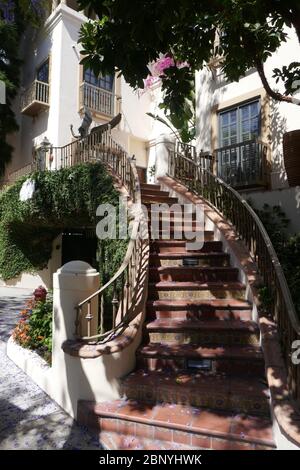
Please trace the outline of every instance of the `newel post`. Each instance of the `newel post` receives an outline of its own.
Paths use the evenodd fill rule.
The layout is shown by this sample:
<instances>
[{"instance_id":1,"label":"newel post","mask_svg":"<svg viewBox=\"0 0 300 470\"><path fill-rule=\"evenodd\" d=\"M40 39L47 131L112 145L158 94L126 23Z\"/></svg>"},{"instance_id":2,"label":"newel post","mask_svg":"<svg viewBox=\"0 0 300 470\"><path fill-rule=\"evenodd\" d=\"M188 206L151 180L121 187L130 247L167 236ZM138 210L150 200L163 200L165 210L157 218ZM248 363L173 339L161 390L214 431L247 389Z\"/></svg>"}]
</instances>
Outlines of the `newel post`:
<instances>
[{"instance_id":1,"label":"newel post","mask_svg":"<svg viewBox=\"0 0 300 470\"><path fill-rule=\"evenodd\" d=\"M75 339L76 305L98 290L100 280L98 272L87 263L82 261L70 261L63 266L53 275L53 366L55 366L56 359L62 354L61 344L68 339ZM97 334L98 312L97 297L91 303L91 313L93 316L91 323L91 334ZM86 313L83 308L82 314L81 325L82 335L86 335Z\"/></svg>"}]
</instances>

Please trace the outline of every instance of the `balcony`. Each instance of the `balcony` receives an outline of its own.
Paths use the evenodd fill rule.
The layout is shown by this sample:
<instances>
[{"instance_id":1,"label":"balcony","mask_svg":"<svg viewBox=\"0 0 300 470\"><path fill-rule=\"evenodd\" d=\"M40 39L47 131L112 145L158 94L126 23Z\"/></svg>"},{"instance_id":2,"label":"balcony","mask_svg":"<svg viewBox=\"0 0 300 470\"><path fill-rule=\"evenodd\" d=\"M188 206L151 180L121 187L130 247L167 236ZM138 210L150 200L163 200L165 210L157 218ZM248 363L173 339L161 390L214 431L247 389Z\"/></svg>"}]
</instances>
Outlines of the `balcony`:
<instances>
[{"instance_id":1,"label":"balcony","mask_svg":"<svg viewBox=\"0 0 300 470\"><path fill-rule=\"evenodd\" d=\"M83 82L80 87L80 108L86 108L93 112L110 117L114 116L114 107L115 95L111 92L101 88L95 86L85 82Z\"/></svg>"},{"instance_id":2,"label":"balcony","mask_svg":"<svg viewBox=\"0 0 300 470\"><path fill-rule=\"evenodd\" d=\"M35 116L45 109L49 108L49 84L41 81L35 80L29 88L22 94L21 99L21 112L26 115L31 116Z\"/></svg>"},{"instance_id":3,"label":"balcony","mask_svg":"<svg viewBox=\"0 0 300 470\"><path fill-rule=\"evenodd\" d=\"M266 174L267 160L267 145L257 140L251 140L217 149L216 148L217 175L230 185L236 188L245 188L266 186L267 182Z\"/></svg>"}]
</instances>

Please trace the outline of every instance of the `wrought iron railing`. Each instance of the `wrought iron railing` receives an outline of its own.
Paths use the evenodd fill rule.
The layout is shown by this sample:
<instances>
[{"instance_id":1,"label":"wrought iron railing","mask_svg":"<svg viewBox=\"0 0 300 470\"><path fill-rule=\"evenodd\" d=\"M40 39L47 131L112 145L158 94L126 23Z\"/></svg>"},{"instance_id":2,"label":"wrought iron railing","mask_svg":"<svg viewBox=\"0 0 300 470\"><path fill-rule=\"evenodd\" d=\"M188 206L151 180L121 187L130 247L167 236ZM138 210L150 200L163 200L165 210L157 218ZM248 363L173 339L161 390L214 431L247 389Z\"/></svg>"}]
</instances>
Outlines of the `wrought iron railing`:
<instances>
[{"instance_id":1,"label":"wrought iron railing","mask_svg":"<svg viewBox=\"0 0 300 470\"><path fill-rule=\"evenodd\" d=\"M49 102L49 84L47 83L36 80L34 80L30 87L22 94L21 99L21 108L22 110L26 109L29 105L36 101L41 103L48 104Z\"/></svg>"},{"instance_id":2,"label":"wrought iron railing","mask_svg":"<svg viewBox=\"0 0 300 470\"><path fill-rule=\"evenodd\" d=\"M267 145L258 140L250 140L216 149L215 152L217 164L217 175L227 183L234 187L262 186L266 184L266 169Z\"/></svg>"},{"instance_id":3,"label":"wrought iron railing","mask_svg":"<svg viewBox=\"0 0 300 470\"><path fill-rule=\"evenodd\" d=\"M170 151L169 160L169 175L183 184L196 194L205 199L223 215L225 219L231 222L240 238L244 241L257 265L264 284L270 292L272 300L270 307L270 312L277 324L280 337L283 355L288 375L289 390L294 399L300 401L300 367L291 361L292 344L294 340L300 340L300 321L294 306L284 273L270 239L261 221L257 215L240 194L218 177L185 156L174 151Z\"/></svg>"},{"instance_id":4,"label":"wrought iron railing","mask_svg":"<svg viewBox=\"0 0 300 470\"><path fill-rule=\"evenodd\" d=\"M132 206L131 234L124 260L115 275L103 286L96 292L78 304L75 324L76 336L85 341L108 341L122 333L137 313L136 306L141 295L141 289L146 289L144 264L147 257L148 237L148 226L146 217L141 208L141 196L139 179L134 160L130 157L122 147L113 140L110 134L110 130L104 131L100 128L83 139L79 139L62 147L52 147L44 152L42 165L38 159L20 170L16 176L23 176L35 170L45 170L48 164L48 170L55 170L70 167L82 163L88 163L102 162L122 186L127 189L127 193ZM105 318L104 295L110 288L112 292L112 318ZM111 320L111 325L107 325L107 320ZM44 161L45 157L48 161L46 165Z\"/></svg>"},{"instance_id":5,"label":"wrought iron railing","mask_svg":"<svg viewBox=\"0 0 300 470\"><path fill-rule=\"evenodd\" d=\"M85 82L83 82L80 87L80 107L84 107L96 112L112 117L114 114L115 95L111 92L107 90L99 88L95 86Z\"/></svg>"}]
</instances>

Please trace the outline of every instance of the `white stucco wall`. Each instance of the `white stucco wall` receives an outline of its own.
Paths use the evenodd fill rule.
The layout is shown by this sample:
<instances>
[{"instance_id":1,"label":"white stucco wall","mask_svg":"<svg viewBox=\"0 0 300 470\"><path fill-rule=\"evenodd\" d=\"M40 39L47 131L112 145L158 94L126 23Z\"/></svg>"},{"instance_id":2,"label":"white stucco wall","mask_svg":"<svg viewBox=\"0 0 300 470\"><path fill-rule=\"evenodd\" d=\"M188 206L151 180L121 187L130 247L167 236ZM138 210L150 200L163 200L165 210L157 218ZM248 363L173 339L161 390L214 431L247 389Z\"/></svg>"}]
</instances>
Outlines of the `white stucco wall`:
<instances>
[{"instance_id":1,"label":"white stucco wall","mask_svg":"<svg viewBox=\"0 0 300 470\"><path fill-rule=\"evenodd\" d=\"M34 145L38 145L46 136L54 146L64 146L73 140L69 127L72 123L76 134L82 122L82 117L79 112L79 89L81 81L80 53L81 47L77 42L81 25L87 19L84 15L71 9L64 4L60 4L47 20L44 29L37 34L28 33L24 39L24 63L22 73L22 87L20 91L24 90L34 81L36 68L49 56L50 60L50 72L49 76L50 88L49 108L43 111L34 118L20 114L20 97L16 100L15 109L20 126L20 131L11 137L11 143L16 147L12 163L8 169L8 173L20 168L30 162L32 158L32 149ZM115 133L118 141L130 154L135 153L138 166L146 167L148 160L148 142L159 134L162 126L145 114L149 111L156 112L156 98L153 93L140 93L131 89L122 76L119 90L115 91L121 95L122 120ZM92 122L91 127L98 125L104 120L98 119Z\"/></svg>"},{"instance_id":2,"label":"white stucco wall","mask_svg":"<svg viewBox=\"0 0 300 470\"><path fill-rule=\"evenodd\" d=\"M239 82L225 83L219 83L214 79L211 71L205 69L196 74L197 130L197 146L198 150L211 151L212 146L211 137L211 111L214 106L241 97L242 102L244 95L262 87L261 81L256 71L251 71L243 78ZM272 156L272 188L275 188L287 186L286 175L283 167L282 152L282 136L284 132L300 128L300 107L293 104L274 102L271 99L269 117L270 125L269 142L271 146ZM300 53L300 46L294 30L287 28L288 38L287 43L283 43L276 53L268 59L265 65L265 72L271 87L280 91L284 91L281 84L276 84L272 76L274 67L280 67L296 60ZM294 96L299 99L300 92Z\"/></svg>"}]
</instances>

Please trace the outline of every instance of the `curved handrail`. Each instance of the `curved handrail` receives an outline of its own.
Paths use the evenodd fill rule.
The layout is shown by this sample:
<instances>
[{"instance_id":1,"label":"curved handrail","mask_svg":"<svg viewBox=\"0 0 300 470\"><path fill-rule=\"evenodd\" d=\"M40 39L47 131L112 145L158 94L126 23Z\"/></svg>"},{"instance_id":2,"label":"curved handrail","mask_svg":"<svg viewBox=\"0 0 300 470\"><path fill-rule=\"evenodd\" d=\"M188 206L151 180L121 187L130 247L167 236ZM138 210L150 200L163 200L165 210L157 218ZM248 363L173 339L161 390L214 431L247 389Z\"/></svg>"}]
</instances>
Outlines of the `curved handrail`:
<instances>
[{"instance_id":1,"label":"curved handrail","mask_svg":"<svg viewBox=\"0 0 300 470\"><path fill-rule=\"evenodd\" d=\"M129 295L130 300L134 297L133 292L129 292L132 287L129 280L136 279L138 273L138 269L141 262L142 249L141 236L142 231L141 224L145 221L143 212L141 208L141 196L139 178L136 168L132 159L130 159L131 170L135 181L135 196L134 201L137 206L136 214L132 224L131 237L126 252L125 256L121 265L117 271L109 281L97 291L85 299L77 305L76 329L76 333L82 341L106 340L110 339L117 330L121 330L124 326L128 326L128 320L134 320L128 314L131 306L128 298L126 309L124 299L116 299L116 284L120 279L122 287L121 297ZM112 286L114 293L114 297L112 301L113 309L112 328L103 333L103 317L104 313L102 307L102 301L104 292ZM92 303L96 298L100 307L100 333L96 334L91 334L91 324L93 319L92 310ZM87 305L87 313L86 318L87 322L87 335L80 335L79 331L81 324L80 320L82 316L82 310ZM137 260L131 265L132 259L139 251L139 260ZM119 323L116 322L118 313L118 309L120 314L120 319ZM128 280L124 286L124 279ZM135 272L131 272L133 267ZM134 285L139 284L134 281ZM138 243L139 249L136 248Z\"/></svg>"},{"instance_id":2,"label":"curved handrail","mask_svg":"<svg viewBox=\"0 0 300 470\"><path fill-rule=\"evenodd\" d=\"M169 151L169 175L187 187L193 192L208 201L222 216L233 224L240 238L245 242L257 265L264 283L270 290L272 294L272 302L269 309L278 327L278 332L281 339L282 351L288 373L291 395L298 400L300 399L300 374L299 367L291 362L291 349L293 341L300 338L300 320L295 309L289 288L279 260L268 234L256 213L239 193L221 179L208 170L189 158L175 151Z\"/></svg>"},{"instance_id":3,"label":"curved handrail","mask_svg":"<svg viewBox=\"0 0 300 470\"><path fill-rule=\"evenodd\" d=\"M292 299L290 291L282 268L276 252L268 234L262 222L256 213L246 200L242 198L239 193L220 178L216 176L216 180L235 196L244 206L248 212L249 212L259 228L266 245L268 251L273 262L274 269L275 269L285 298L285 302L288 307L289 316L292 323L293 327L298 334L300 334L300 321L295 309Z\"/></svg>"},{"instance_id":4,"label":"curved handrail","mask_svg":"<svg viewBox=\"0 0 300 470\"><path fill-rule=\"evenodd\" d=\"M120 145L114 141L111 135L111 126L99 126L92 130L90 134L81 139L77 139L70 143L61 147L51 147L43 153L22 171L22 176L36 170L42 171L47 169L54 170L74 166L78 164L101 161L126 189L131 202L138 207L133 220L130 240L121 266L109 281L97 291L81 302L76 307L77 313L75 322L76 336L85 341L100 340L111 337L114 332L123 328L131 318L130 313L130 303L135 297L135 291L138 286L144 250L144 241L147 235L141 224L146 221L141 208L141 193L138 173L134 161ZM112 328L104 332L104 302L103 295L109 288L113 288L112 311ZM86 328L86 334L81 334L82 324L82 314L86 311L85 319L87 323ZM115 125L119 122L121 116L117 115L113 121ZM100 333L92 334L92 330L97 331L100 329ZM116 323L117 319L121 321Z\"/></svg>"}]
</instances>

